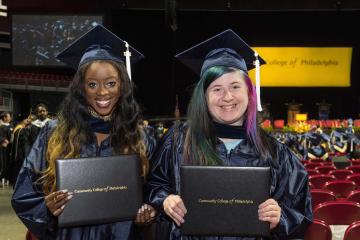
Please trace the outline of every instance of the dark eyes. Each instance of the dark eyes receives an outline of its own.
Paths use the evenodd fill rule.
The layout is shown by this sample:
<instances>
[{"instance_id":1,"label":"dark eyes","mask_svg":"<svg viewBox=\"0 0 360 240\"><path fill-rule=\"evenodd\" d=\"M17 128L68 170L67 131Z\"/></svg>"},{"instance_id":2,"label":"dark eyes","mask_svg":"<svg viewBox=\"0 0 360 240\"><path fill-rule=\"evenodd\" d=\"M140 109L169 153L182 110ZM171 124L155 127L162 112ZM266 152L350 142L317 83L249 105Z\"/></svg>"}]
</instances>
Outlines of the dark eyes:
<instances>
[{"instance_id":1,"label":"dark eyes","mask_svg":"<svg viewBox=\"0 0 360 240\"><path fill-rule=\"evenodd\" d=\"M94 82L89 82L88 85L88 87L93 88L94 88L98 85Z\"/></svg>"},{"instance_id":2,"label":"dark eyes","mask_svg":"<svg viewBox=\"0 0 360 240\"><path fill-rule=\"evenodd\" d=\"M113 80L106 83L106 85L108 85L110 87L114 87L117 83L117 81Z\"/></svg>"},{"instance_id":3,"label":"dark eyes","mask_svg":"<svg viewBox=\"0 0 360 240\"><path fill-rule=\"evenodd\" d=\"M110 88L115 87L117 85L117 81L115 80L110 80L105 83L105 87ZM93 88L92 89L97 87L98 85L98 83L94 81L95 82L88 82L87 84L89 88Z\"/></svg>"},{"instance_id":4,"label":"dark eyes","mask_svg":"<svg viewBox=\"0 0 360 240\"><path fill-rule=\"evenodd\" d=\"M224 91L225 88L220 87L216 87L211 90L214 92L219 92ZM242 87L239 85L233 85L229 88L232 89L238 89Z\"/></svg>"}]
</instances>

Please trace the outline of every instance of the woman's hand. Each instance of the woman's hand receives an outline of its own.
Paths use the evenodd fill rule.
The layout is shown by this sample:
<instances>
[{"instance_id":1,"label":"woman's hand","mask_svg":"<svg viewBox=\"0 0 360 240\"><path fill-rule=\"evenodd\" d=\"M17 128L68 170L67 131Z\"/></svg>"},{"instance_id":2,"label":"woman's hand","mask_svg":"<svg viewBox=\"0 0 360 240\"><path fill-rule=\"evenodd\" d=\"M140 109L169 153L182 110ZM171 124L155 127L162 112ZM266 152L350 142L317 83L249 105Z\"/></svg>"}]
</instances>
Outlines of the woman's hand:
<instances>
[{"instance_id":1,"label":"woman's hand","mask_svg":"<svg viewBox=\"0 0 360 240\"><path fill-rule=\"evenodd\" d=\"M135 224L139 225L143 225L148 223L152 221L156 215L156 211L152 206L147 204L143 204L138 211L136 216L135 223Z\"/></svg>"},{"instance_id":2,"label":"woman's hand","mask_svg":"<svg viewBox=\"0 0 360 240\"><path fill-rule=\"evenodd\" d=\"M50 195L45 196L45 201L46 205L49 210L54 216L58 216L62 213L66 203L73 197L72 193L69 193L68 190L60 190L62 191L58 191L48 194Z\"/></svg>"},{"instance_id":3,"label":"woman's hand","mask_svg":"<svg viewBox=\"0 0 360 240\"><path fill-rule=\"evenodd\" d=\"M277 202L273 199L267 199L267 200L259 205L258 213L259 215L259 220L264 221L270 222L270 230L271 230L277 226L280 221L281 213L281 209Z\"/></svg>"},{"instance_id":4,"label":"woman's hand","mask_svg":"<svg viewBox=\"0 0 360 240\"><path fill-rule=\"evenodd\" d=\"M170 195L164 200L163 204L163 208L166 214L173 219L175 223L179 226L183 223L184 223L184 217L187 212L187 211L183 202L179 195Z\"/></svg>"}]
</instances>

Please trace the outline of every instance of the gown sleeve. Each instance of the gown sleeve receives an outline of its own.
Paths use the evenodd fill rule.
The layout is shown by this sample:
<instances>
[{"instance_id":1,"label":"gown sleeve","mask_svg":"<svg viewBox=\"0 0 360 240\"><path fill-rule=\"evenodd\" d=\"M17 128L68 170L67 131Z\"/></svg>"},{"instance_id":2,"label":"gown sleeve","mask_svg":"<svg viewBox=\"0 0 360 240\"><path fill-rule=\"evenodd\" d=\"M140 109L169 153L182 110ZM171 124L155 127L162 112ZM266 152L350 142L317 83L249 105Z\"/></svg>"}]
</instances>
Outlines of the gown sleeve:
<instances>
[{"instance_id":1,"label":"gown sleeve","mask_svg":"<svg viewBox=\"0 0 360 240\"><path fill-rule=\"evenodd\" d=\"M163 202L167 196L176 192L176 190L171 186L175 186L171 182L171 177L174 173L173 172L173 167L172 160L173 162L172 144L173 134L174 128L170 128L164 136L150 161L150 171L148 180L146 188L146 201L158 210L158 212L163 212Z\"/></svg>"},{"instance_id":2,"label":"gown sleeve","mask_svg":"<svg viewBox=\"0 0 360 240\"><path fill-rule=\"evenodd\" d=\"M40 239L52 239L56 230L56 219L47 209L44 199L45 195L40 184L37 181L40 175L40 173L46 169L46 162L45 155L48 136L51 128L48 124L42 128L37 138L28 155L25 159L21 169L17 180L12 198L12 206L17 215L28 229L36 236Z\"/></svg>"},{"instance_id":3,"label":"gown sleeve","mask_svg":"<svg viewBox=\"0 0 360 240\"><path fill-rule=\"evenodd\" d=\"M144 141L146 146L146 150L147 159L151 159L153 157L156 147L157 143L155 138L152 135L145 131L142 132Z\"/></svg>"},{"instance_id":4,"label":"gown sleeve","mask_svg":"<svg viewBox=\"0 0 360 240\"><path fill-rule=\"evenodd\" d=\"M278 144L278 164L272 166L272 185L271 194L274 199L277 200L281 208L281 217L278 225L272 232L275 239L287 239L300 238L302 239L307 227L312 223L313 217L310 192L308 182L308 175L304 167L294 154L285 146Z\"/></svg>"}]
</instances>

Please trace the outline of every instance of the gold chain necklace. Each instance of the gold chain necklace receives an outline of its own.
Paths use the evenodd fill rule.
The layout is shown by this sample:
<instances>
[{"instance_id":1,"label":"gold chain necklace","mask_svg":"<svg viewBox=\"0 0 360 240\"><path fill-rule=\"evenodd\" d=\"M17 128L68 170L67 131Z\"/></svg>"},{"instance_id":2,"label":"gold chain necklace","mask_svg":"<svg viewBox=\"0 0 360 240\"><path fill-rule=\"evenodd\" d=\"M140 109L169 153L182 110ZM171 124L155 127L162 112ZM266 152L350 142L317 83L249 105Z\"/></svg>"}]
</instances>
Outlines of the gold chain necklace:
<instances>
[{"instance_id":1,"label":"gold chain necklace","mask_svg":"<svg viewBox=\"0 0 360 240\"><path fill-rule=\"evenodd\" d=\"M104 121L111 121L112 117L112 111L109 115L103 116L99 115L93 108L89 106L88 108L90 115L96 118L102 119Z\"/></svg>"}]
</instances>

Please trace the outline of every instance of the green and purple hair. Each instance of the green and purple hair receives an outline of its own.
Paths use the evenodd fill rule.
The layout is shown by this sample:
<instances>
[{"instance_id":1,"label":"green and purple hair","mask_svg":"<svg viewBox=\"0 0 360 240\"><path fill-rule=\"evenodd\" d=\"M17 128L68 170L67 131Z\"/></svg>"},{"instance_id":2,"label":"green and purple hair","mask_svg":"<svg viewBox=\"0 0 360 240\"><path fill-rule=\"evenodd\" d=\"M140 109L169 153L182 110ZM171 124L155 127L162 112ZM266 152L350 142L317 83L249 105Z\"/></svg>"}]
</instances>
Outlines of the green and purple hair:
<instances>
[{"instance_id":1,"label":"green and purple hair","mask_svg":"<svg viewBox=\"0 0 360 240\"><path fill-rule=\"evenodd\" d=\"M197 165L223 165L216 152L217 137L216 137L213 125L213 121L208 109L206 98L206 90L213 81L225 74L230 72L239 71L244 75L246 84L248 89L248 105L244 119L244 126L246 133L248 139L254 148L255 152L264 157L271 155L273 155L268 142L263 135L265 134L258 125L257 120L257 114L256 91L249 76L244 71L229 67L221 66L215 66L206 70L202 75L200 80L195 88L187 112L189 127L186 137L184 147L184 155L185 163Z\"/></svg>"}]
</instances>

